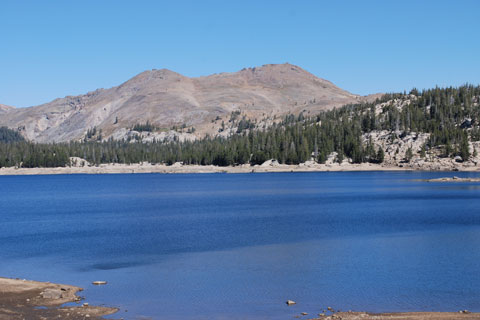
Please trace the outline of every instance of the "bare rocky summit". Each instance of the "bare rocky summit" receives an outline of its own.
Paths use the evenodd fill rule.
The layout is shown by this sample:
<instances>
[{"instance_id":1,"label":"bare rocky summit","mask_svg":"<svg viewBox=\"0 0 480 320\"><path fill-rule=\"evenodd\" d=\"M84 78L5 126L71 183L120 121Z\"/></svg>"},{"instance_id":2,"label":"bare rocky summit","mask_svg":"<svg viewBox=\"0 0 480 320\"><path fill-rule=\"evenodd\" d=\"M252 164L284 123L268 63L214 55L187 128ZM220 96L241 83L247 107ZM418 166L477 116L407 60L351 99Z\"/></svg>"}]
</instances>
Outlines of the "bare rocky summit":
<instances>
[{"instance_id":1,"label":"bare rocky summit","mask_svg":"<svg viewBox=\"0 0 480 320\"><path fill-rule=\"evenodd\" d=\"M194 78L190 78L166 69L145 71L120 85L109 89L101 89L78 96L67 96L42 105L26 108L12 108L0 106L0 126L5 126L19 131L29 140L40 142L60 142L83 139L89 129L95 127L102 132L102 139L112 137L119 139L126 138L134 125L148 121L166 134L173 126L196 129L190 138L202 137L206 134L218 134L222 121L227 122L232 112L239 112L248 119L257 120L293 113L297 114L303 112L314 114L320 111L356 102L366 98L352 94L339 88L330 82L319 78L297 66L288 64L266 65L255 68L248 68L232 73L223 73Z\"/></svg>"}]
</instances>

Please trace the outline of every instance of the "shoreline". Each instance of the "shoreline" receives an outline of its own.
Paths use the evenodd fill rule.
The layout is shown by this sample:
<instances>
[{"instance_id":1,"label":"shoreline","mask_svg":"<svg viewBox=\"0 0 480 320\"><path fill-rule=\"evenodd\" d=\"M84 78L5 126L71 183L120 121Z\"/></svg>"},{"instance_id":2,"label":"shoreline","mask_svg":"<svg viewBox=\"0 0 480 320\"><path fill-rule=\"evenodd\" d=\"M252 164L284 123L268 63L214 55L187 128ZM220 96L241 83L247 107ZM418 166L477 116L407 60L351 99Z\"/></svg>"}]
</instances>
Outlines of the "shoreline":
<instances>
[{"instance_id":1,"label":"shoreline","mask_svg":"<svg viewBox=\"0 0 480 320\"><path fill-rule=\"evenodd\" d=\"M80 304L81 298L76 294L84 289L75 286L25 280L4 278L0 278L0 320L21 319L30 319L37 320L51 319L82 320L86 319L99 320L104 319L103 316L114 314L120 309L97 306L91 306L87 303ZM302 313L294 317L312 320L383 320L431 320L435 319L444 320L455 320L459 319L480 320L480 313L475 313L464 310L453 312L411 312L377 313L350 311L346 312L335 311L329 307L324 312L314 316L313 318L306 313ZM80 306L63 306L70 302L76 302Z\"/></svg>"},{"instance_id":2,"label":"shoreline","mask_svg":"<svg viewBox=\"0 0 480 320\"><path fill-rule=\"evenodd\" d=\"M454 320L461 319L476 320L480 319L480 313L472 313L466 310L462 310L457 312L409 312L387 313L375 313L351 311L345 312L338 312L328 315L322 315L312 318L307 318L310 320Z\"/></svg>"},{"instance_id":3,"label":"shoreline","mask_svg":"<svg viewBox=\"0 0 480 320\"><path fill-rule=\"evenodd\" d=\"M455 176L453 177L446 177L430 179L421 180L419 181L432 182L480 182L480 178L460 178Z\"/></svg>"},{"instance_id":4,"label":"shoreline","mask_svg":"<svg viewBox=\"0 0 480 320\"><path fill-rule=\"evenodd\" d=\"M113 308L98 306L91 306L87 303L81 303L82 298L76 295L84 289L75 286L17 279L0 278L0 320L19 319L63 319L70 320L91 319L100 320L104 316L113 314L119 311L117 308ZM78 306L65 306L66 303L78 303Z\"/></svg>"},{"instance_id":5,"label":"shoreline","mask_svg":"<svg viewBox=\"0 0 480 320\"><path fill-rule=\"evenodd\" d=\"M98 166L85 166L81 167L77 166L49 168L18 168L14 167L0 168L0 175L42 175L65 174L110 174L143 173L161 173L170 174L193 173L254 173L277 172L344 172L367 171L435 171L442 172L451 171L480 172L480 167L472 166L459 166L454 168L448 167L432 170L432 167L424 167L401 166L368 163L354 164L347 163L339 164L326 164L308 163L296 165L270 164L257 165L253 166L247 165L232 166L222 167L210 165L206 166L198 165L184 165L176 163L172 165L140 163L138 164L102 164Z\"/></svg>"}]
</instances>

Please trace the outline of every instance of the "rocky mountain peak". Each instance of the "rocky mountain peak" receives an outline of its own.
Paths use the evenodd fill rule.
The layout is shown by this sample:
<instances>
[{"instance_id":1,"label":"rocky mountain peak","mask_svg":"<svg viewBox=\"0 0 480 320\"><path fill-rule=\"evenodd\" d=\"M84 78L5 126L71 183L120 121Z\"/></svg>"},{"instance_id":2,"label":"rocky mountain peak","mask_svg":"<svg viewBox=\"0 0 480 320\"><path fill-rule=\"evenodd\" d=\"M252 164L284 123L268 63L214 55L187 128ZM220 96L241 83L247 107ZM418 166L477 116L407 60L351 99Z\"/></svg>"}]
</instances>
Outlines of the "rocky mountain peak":
<instances>
[{"instance_id":1,"label":"rocky mountain peak","mask_svg":"<svg viewBox=\"0 0 480 320\"><path fill-rule=\"evenodd\" d=\"M41 142L57 142L83 139L87 131L92 128L102 129L103 138L113 137L119 139L124 138L134 125L149 122L162 130L167 130L173 127L186 127L195 128L195 136L200 137L206 134L217 135L222 122L228 122L231 112L240 112L242 116L255 121L275 116L280 117L289 113L297 114L301 112L314 113L331 108L358 101L359 97L339 88L329 81L322 79L295 65L285 64L269 64L258 67L246 68L236 72L222 73L199 77L190 78L167 69L155 69L142 72L116 87L96 90L83 95L65 97L36 107L15 109L3 108L0 124L13 128L22 128L22 134L28 139Z\"/></svg>"}]
</instances>

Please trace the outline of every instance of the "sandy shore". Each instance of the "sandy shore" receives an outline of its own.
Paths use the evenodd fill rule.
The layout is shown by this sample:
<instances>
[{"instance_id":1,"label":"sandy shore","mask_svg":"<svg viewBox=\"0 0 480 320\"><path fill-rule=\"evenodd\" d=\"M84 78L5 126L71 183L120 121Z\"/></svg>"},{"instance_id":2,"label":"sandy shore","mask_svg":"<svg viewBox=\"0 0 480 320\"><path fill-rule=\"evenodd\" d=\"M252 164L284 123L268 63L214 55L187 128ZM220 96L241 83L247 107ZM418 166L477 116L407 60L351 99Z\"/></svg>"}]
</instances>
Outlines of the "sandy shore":
<instances>
[{"instance_id":1,"label":"sandy shore","mask_svg":"<svg viewBox=\"0 0 480 320\"><path fill-rule=\"evenodd\" d=\"M419 168L393 166L368 163L356 164L351 164L345 163L341 164L319 164L315 163L295 165L284 165L280 164L274 165L258 165L254 166L246 165L222 167L214 166L186 165L176 164L169 166L161 164L154 165L146 163L129 165L121 164L104 164L97 166L71 167L47 168L0 168L0 175L36 175L59 174L104 174L127 173L235 173L266 172L317 172L340 171L394 171L417 170L423 170ZM459 167L455 170L462 171L480 171L478 167ZM452 168L445 168L445 171L450 171Z\"/></svg>"},{"instance_id":2,"label":"sandy shore","mask_svg":"<svg viewBox=\"0 0 480 320\"><path fill-rule=\"evenodd\" d=\"M76 294L84 289L74 286L15 279L0 278L0 320L33 319L31 320L58 319L74 320L85 319L99 319L103 316L115 313L118 309L112 308L84 305ZM61 307L62 305L69 302L79 302L78 306Z\"/></svg>"}]
</instances>

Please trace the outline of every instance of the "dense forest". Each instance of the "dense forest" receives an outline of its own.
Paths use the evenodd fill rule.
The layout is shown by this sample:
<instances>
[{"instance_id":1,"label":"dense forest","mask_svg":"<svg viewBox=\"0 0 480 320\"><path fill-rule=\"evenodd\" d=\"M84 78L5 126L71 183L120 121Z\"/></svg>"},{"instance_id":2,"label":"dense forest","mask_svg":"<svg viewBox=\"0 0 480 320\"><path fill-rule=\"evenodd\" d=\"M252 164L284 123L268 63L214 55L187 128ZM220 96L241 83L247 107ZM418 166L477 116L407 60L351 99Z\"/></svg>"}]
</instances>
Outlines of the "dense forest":
<instances>
[{"instance_id":1,"label":"dense forest","mask_svg":"<svg viewBox=\"0 0 480 320\"><path fill-rule=\"evenodd\" d=\"M226 137L207 137L194 141L160 141L148 143L126 141L102 140L93 141L86 139L82 142L74 142L58 144L38 144L25 141L17 132L4 128L0 128L0 167L16 166L31 167L52 167L69 165L69 157L80 157L93 164L110 163L134 163L143 162L172 164L179 161L185 164L214 165L223 166L245 164L260 164L269 159L275 159L284 164L296 164L304 162L313 157L322 164L333 151L337 152L337 162L347 157L356 163L367 162L383 162L384 150L361 138L363 134L378 130L386 130L392 133L392 138L414 132L430 133L430 139L422 149L427 150L434 147L441 147L445 157L460 155L464 160L469 158L468 140L476 141L480 140L480 132L478 124L480 117L479 99L480 95L480 86L465 85L458 88L438 88L420 91L414 89L409 93L388 94L374 102L348 105L312 116L298 115L289 115L265 129L257 127L245 117L241 117L236 133ZM154 125L148 123L137 125L138 129L155 130ZM95 136L96 132L89 130L86 135ZM231 114L236 118L239 114Z\"/></svg>"},{"instance_id":2,"label":"dense forest","mask_svg":"<svg viewBox=\"0 0 480 320\"><path fill-rule=\"evenodd\" d=\"M15 131L11 130L6 127L0 127L0 142L11 143L9 142L14 142L25 141L25 140L21 134Z\"/></svg>"}]
</instances>

